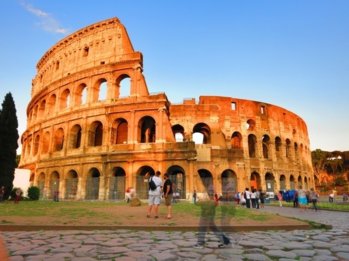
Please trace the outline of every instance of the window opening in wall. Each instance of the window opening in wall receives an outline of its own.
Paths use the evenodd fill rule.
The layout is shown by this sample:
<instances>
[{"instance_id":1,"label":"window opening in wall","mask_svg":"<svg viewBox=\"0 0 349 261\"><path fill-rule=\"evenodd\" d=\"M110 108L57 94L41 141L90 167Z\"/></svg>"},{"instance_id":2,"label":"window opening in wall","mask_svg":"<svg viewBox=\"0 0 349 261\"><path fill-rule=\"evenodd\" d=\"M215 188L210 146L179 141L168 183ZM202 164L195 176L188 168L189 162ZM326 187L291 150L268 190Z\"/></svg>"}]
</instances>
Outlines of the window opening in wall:
<instances>
[{"instance_id":1,"label":"window opening in wall","mask_svg":"<svg viewBox=\"0 0 349 261\"><path fill-rule=\"evenodd\" d=\"M121 80L119 85L120 89L119 97L126 97L130 96L131 80L129 77L127 77L122 80Z\"/></svg>"},{"instance_id":2,"label":"window opening in wall","mask_svg":"<svg viewBox=\"0 0 349 261\"><path fill-rule=\"evenodd\" d=\"M60 66L60 62L58 60L56 63L56 70L58 70Z\"/></svg>"},{"instance_id":3,"label":"window opening in wall","mask_svg":"<svg viewBox=\"0 0 349 261\"><path fill-rule=\"evenodd\" d=\"M105 64L105 61L101 61L100 64L103 65Z\"/></svg>"},{"instance_id":4,"label":"window opening in wall","mask_svg":"<svg viewBox=\"0 0 349 261\"><path fill-rule=\"evenodd\" d=\"M100 83L99 90L99 101L103 101L107 99L107 82L108 81L104 80Z\"/></svg>"},{"instance_id":5,"label":"window opening in wall","mask_svg":"<svg viewBox=\"0 0 349 261\"><path fill-rule=\"evenodd\" d=\"M236 108L236 102L232 102L231 105L231 110L234 110L235 112Z\"/></svg>"},{"instance_id":6,"label":"window opening in wall","mask_svg":"<svg viewBox=\"0 0 349 261\"><path fill-rule=\"evenodd\" d=\"M260 108L260 112L261 114L265 114L265 106L261 106Z\"/></svg>"},{"instance_id":7,"label":"window opening in wall","mask_svg":"<svg viewBox=\"0 0 349 261\"><path fill-rule=\"evenodd\" d=\"M195 144L204 144L204 135L202 133L196 132L197 133L193 133L193 140Z\"/></svg>"},{"instance_id":8,"label":"window opening in wall","mask_svg":"<svg viewBox=\"0 0 349 261\"><path fill-rule=\"evenodd\" d=\"M86 104L87 102L87 87L85 87L87 86L83 87L81 95L81 104Z\"/></svg>"},{"instance_id":9,"label":"window opening in wall","mask_svg":"<svg viewBox=\"0 0 349 261\"><path fill-rule=\"evenodd\" d=\"M246 123L246 129L250 131L253 131L255 128L255 121L251 119L249 119Z\"/></svg>"},{"instance_id":10,"label":"window opening in wall","mask_svg":"<svg viewBox=\"0 0 349 261\"><path fill-rule=\"evenodd\" d=\"M83 57L84 57L88 56L89 52L89 47L85 47L83 51Z\"/></svg>"},{"instance_id":11,"label":"window opening in wall","mask_svg":"<svg viewBox=\"0 0 349 261\"><path fill-rule=\"evenodd\" d=\"M175 134L175 138L176 142L183 142L184 140L183 134L179 132Z\"/></svg>"}]
</instances>

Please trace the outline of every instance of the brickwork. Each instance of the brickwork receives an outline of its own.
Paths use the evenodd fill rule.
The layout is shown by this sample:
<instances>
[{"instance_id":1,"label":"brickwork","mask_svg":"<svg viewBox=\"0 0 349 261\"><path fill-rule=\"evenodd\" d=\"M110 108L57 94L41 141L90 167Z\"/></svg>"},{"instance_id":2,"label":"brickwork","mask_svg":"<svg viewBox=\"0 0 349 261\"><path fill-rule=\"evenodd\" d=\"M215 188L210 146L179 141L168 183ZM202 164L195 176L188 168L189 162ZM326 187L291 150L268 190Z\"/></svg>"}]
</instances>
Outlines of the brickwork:
<instances>
[{"instance_id":1,"label":"brickwork","mask_svg":"<svg viewBox=\"0 0 349 261\"><path fill-rule=\"evenodd\" d=\"M266 103L227 97L201 96L198 102L194 99L186 100L181 104L172 104L164 93L150 94L143 73L143 55L134 50L125 28L116 17L86 27L63 39L45 53L37 65L37 73L32 83L32 96L27 109L27 128L22 137L22 155L20 167L31 169L31 184L41 187L42 198L53 198L57 193L59 198L74 199L97 199L102 200L123 198L126 187L134 187L141 198L145 198L147 189L144 177L147 172L168 172L175 184L180 197L189 199L195 188L202 198L209 189L219 193L241 191L246 187L261 188L265 191L296 188L300 185L306 188L313 186L314 182L306 123L297 115L285 109Z\"/></svg>"}]
</instances>

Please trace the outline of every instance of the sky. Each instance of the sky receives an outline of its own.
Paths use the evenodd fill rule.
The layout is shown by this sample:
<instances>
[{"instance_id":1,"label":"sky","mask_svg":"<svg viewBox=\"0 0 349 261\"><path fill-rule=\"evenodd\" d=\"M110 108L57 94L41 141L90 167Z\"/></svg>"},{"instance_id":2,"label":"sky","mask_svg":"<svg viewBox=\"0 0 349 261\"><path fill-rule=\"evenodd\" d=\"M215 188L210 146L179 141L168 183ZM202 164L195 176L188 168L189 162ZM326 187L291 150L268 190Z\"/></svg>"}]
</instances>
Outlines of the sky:
<instances>
[{"instance_id":1,"label":"sky","mask_svg":"<svg viewBox=\"0 0 349 261\"><path fill-rule=\"evenodd\" d=\"M19 134L23 133L26 127L26 107L30 100L31 82L36 73L36 64L48 49L64 37L90 24L116 16L126 28L135 50L143 53L144 62L143 71L150 93L165 92L171 103L180 103L187 98L198 98L202 95L218 95L260 101L277 105L297 114L307 123L311 150L320 149L327 151L349 151L349 1L345 0L240 0L166 0L132 0L73 0L1 0L0 5L0 103L7 93L11 92L15 101L19 126Z\"/></svg>"}]
</instances>

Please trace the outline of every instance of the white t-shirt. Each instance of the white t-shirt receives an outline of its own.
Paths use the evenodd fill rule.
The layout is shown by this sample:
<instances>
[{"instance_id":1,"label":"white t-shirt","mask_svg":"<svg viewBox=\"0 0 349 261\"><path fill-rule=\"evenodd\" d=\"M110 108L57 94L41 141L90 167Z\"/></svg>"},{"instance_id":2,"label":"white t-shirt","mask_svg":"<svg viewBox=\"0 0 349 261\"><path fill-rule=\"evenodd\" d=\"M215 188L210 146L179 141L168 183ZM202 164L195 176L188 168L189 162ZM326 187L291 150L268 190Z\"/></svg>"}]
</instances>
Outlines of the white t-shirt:
<instances>
[{"instance_id":1,"label":"white t-shirt","mask_svg":"<svg viewBox=\"0 0 349 261\"><path fill-rule=\"evenodd\" d=\"M149 195L161 195L161 190L162 182L161 178L154 175L154 176L149 178L149 182L151 178L152 179L156 185L158 187L154 190L149 189Z\"/></svg>"}]
</instances>

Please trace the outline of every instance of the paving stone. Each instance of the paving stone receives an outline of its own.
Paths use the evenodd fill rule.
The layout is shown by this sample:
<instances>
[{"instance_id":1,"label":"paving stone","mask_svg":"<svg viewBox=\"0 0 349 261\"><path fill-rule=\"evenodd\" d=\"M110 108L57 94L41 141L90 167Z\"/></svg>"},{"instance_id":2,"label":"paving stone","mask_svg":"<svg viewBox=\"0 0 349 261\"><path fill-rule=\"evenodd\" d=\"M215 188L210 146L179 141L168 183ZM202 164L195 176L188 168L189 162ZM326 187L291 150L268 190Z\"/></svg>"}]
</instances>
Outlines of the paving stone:
<instances>
[{"instance_id":1,"label":"paving stone","mask_svg":"<svg viewBox=\"0 0 349 261\"><path fill-rule=\"evenodd\" d=\"M294 249L296 250L291 251L297 254L298 256L303 257L310 257L314 256L316 252L313 250L298 249Z\"/></svg>"},{"instance_id":2,"label":"paving stone","mask_svg":"<svg viewBox=\"0 0 349 261\"><path fill-rule=\"evenodd\" d=\"M268 256L261 254L244 254L243 256L249 260L258 261L271 261L271 260Z\"/></svg>"},{"instance_id":3,"label":"paving stone","mask_svg":"<svg viewBox=\"0 0 349 261\"><path fill-rule=\"evenodd\" d=\"M337 252L336 255L340 258L344 259L345 260L349 260L349 253L347 252Z\"/></svg>"},{"instance_id":4,"label":"paving stone","mask_svg":"<svg viewBox=\"0 0 349 261\"><path fill-rule=\"evenodd\" d=\"M294 259L298 256L294 253L289 251L287 252L288 251L276 250L270 250L266 252L267 255L272 257L287 258Z\"/></svg>"},{"instance_id":5,"label":"paving stone","mask_svg":"<svg viewBox=\"0 0 349 261\"><path fill-rule=\"evenodd\" d=\"M320 256L315 256L311 259L314 261L335 261L339 259L333 256L326 255L322 255Z\"/></svg>"}]
</instances>

